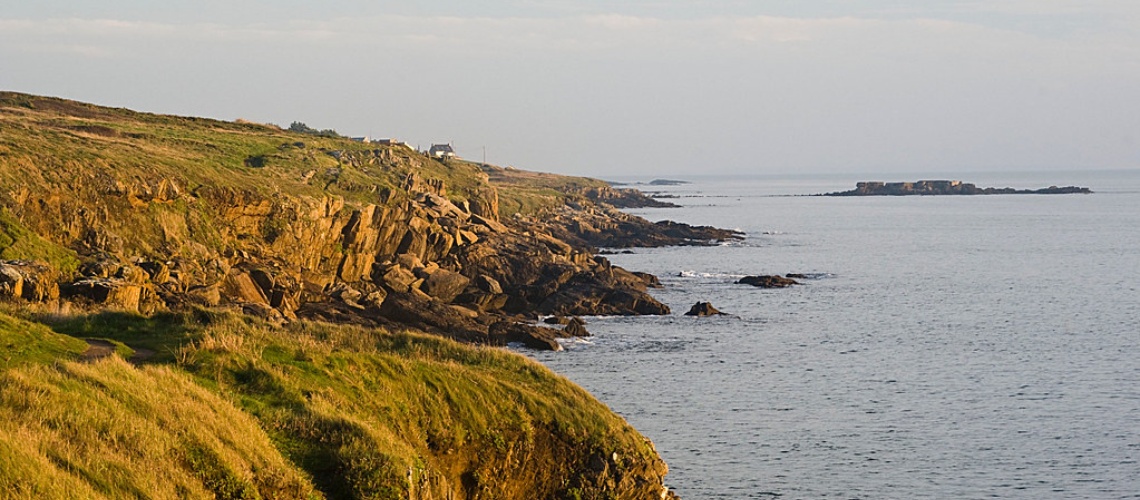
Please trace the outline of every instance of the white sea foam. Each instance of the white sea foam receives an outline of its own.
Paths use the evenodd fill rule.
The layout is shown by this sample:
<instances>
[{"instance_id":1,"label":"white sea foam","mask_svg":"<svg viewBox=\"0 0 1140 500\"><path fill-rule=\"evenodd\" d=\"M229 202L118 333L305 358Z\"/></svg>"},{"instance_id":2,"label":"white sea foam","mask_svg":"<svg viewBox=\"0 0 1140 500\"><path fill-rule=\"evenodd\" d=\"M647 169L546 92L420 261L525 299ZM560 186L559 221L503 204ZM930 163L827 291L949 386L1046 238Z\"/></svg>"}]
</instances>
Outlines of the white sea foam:
<instances>
[{"instance_id":1,"label":"white sea foam","mask_svg":"<svg viewBox=\"0 0 1140 500\"><path fill-rule=\"evenodd\" d=\"M719 279L739 279L748 276L743 274L720 273L712 272L700 272L689 270L682 270L677 275L678 277L685 278Z\"/></svg>"}]
</instances>

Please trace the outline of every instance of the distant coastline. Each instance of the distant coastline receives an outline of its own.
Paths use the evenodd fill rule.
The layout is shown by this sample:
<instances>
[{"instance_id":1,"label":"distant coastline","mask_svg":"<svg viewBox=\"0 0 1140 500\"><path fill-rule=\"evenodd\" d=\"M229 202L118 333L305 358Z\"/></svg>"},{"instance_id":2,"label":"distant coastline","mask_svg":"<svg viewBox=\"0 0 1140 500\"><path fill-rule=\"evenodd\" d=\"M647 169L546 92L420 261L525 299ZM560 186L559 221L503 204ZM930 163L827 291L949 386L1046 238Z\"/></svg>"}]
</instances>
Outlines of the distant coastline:
<instances>
[{"instance_id":1,"label":"distant coastline","mask_svg":"<svg viewBox=\"0 0 1140 500\"><path fill-rule=\"evenodd\" d=\"M1091 194L1092 190L1086 187L1070 186L1061 187L1055 186L1037 189L993 188L995 187L979 188L974 184L953 180L921 180L916 182L890 182L868 181L858 182L854 190L826 193L819 196L883 196L946 195L984 195L1007 194Z\"/></svg>"},{"instance_id":2,"label":"distant coastline","mask_svg":"<svg viewBox=\"0 0 1140 500\"><path fill-rule=\"evenodd\" d=\"M669 179L655 179L648 182L635 182L631 183L627 182L607 181L611 186L647 185L652 186L676 186L690 184L689 181Z\"/></svg>"}]
</instances>

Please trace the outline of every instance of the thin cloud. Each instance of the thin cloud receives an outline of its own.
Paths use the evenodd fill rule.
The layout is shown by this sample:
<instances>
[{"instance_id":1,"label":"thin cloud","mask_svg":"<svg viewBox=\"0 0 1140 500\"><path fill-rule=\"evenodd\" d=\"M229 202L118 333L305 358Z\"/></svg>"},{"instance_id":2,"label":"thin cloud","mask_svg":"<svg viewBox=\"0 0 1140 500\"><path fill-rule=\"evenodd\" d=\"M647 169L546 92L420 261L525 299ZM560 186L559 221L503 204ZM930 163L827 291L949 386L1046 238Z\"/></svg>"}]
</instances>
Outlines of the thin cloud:
<instances>
[{"instance_id":1,"label":"thin cloud","mask_svg":"<svg viewBox=\"0 0 1140 500\"><path fill-rule=\"evenodd\" d=\"M0 20L0 84L67 95L74 88L108 97L117 105L134 106L142 93L155 88L144 109L213 110L284 123L299 117L351 131L385 130L392 135L430 142L442 130L458 144L494 144L503 158L518 165L559 169L616 168L624 164L658 165L673 172L703 161L735 168L784 166L821 169L841 165L977 165L981 162L1020 164L1118 164L1135 149L1136 139L1107 139L1139 127L1140 47L1132 30L1107 30L1094 36L1056 36L963 13L985 7L975 2L940 2L956 15L916 10L914 15L880 15L882 11L828 16L716 15L695 18L599 13L552 17L483 17L382 15L265 22L160 23L105 19ZM752 144L765 154L743 158L728 152L693 156L691 144ZM82 64L92 57L112 58L108 64ZM258 78L232 78L236 68ZM595 165L599 158L612 159L614 165ZM431 78L442 69L455 77ZM1073 4L1063 3L1049 12L1061 12ZM348 98L371 95L391 96L385 99ZM289 65L272 57L288 53ZM349 70L350 78L329 78Z\"/></svg>"}]
</instances>

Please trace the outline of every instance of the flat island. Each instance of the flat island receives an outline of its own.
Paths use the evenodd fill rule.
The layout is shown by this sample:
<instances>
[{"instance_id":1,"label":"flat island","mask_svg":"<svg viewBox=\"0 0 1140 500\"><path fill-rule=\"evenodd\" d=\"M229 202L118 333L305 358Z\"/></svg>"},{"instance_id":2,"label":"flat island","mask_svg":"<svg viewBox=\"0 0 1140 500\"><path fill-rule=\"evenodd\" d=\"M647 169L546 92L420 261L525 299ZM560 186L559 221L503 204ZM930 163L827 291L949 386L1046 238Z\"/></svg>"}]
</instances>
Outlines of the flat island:
<instances>
[{"instance_id":1,"label":"flat island","mask_svg":"<svg viewBox=\"0 0 1140 500\"><path fill-rule=\"evenodd\" d=\"M883 182L871 181L857 182L855 190L827 193L821 196L896 196L919 195L981 195L1004 194L1089 194L1093 192L1088 187L1068 186L1063 187L1051 186L1046 188L1034 189L995 188L991 187L979 188L974 184L953 180L922 180L915 182Z\"/></svg>"}]
</instances>

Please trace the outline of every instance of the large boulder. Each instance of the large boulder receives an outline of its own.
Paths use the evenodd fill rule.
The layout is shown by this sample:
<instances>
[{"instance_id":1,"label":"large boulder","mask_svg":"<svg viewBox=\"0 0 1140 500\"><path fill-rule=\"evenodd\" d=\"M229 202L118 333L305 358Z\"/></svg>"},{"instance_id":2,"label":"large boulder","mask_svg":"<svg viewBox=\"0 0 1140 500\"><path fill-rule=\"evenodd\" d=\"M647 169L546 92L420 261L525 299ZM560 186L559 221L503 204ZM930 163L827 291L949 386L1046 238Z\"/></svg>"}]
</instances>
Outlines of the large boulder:
<instances>
[{"instance_id":1,"label":"large boulder","mask_svg":"<svg viewBox=\"0 0 1140 500\"><path fill-rule=\"evenodd\" d=\"M268 305L269 301L263 290L254 280L249 273L236 271L228 275L223 282L221 290L224 299L229 302L241 304L263 304Z\"/></svg>"},{"instance_id":2,"label":"large boulder","mask_svg":"<svg viewBox=\"0 0 1140 500\"><path fill-rule=\"evenodd\" d=\"M427 276L420 288L425 293L444 302L450 302L463 292L471 280L461 274L444 269L439 269Z\"/></svg>"},{"instance_id":3,"label":"large boulder","mask_svg":"<svg viewBox=\"0 0 1140 500\"><path fill-rule=\"evenodd\" d=\"M148 287L117 278L89 278L79 280L65 287L64 294L69 298L85 300L108 309L132 312L140 312L140 306L145 305L154 293Z\"/></svg>"},{"instance_id":4,"label":"large boulder","mask_svg":"<svg viewBox=\"0 0 1140 500\"><path fill-rule=\"evenodd\" d=\"M5 263L0 265L0 297L9 298L21 298L23 293L23 288L25 279L22 273L14 267Z\"/></svg>"},{"instance_id":5,"label":"large boulder","mask_svg":"<svg viewBox=\"0 0 1140 500\"><path fill-rule=\"evenodd\" d=\"M496 280L486 275L478 275L474 281L474 285L482 292L490 294L502 294L503 290L501 284Z\"/></svg>"},{"instance_id":6,"label":"large boulder","mask_svg":"<svg viewBox=\"0 0 1140 500\"><path fill-rule=\"evenodd\" d=\"M373 270L372 277L374 283L396 293L405 293L409 291L418 279L411 270L397 264L391 264L389 265L376 265Z\"/></svg>"},{"instance_id":7,"label":"large boulder","mask_svg":"<svg viewBox=\"0 0 1140 500\"><path fill-rule=\"evenodd\" d=\"M213 285L203 285L193 286L183 294L183 299L188 302L194 304L213 307L219 305L221 301L221 289L218 283Z\"/></svg>"},{"instance_id":8,"label":"large boulder","mask_svg":"<svg viewBox=\"0 0 1140 500\"><path fill-rule=\"evenodd\" d=\"M663 288L664 286L656 276L648 273L642 272L632 272L633 275L637 277L643 281L646 287L651 288Z\"/></svg>"},{"instance_id":9,"label":"large boulder","mask_svg":"<svg viewBox=\"0 0 1140 500\"><path fill-rule=\"evenodd\" d=\"M585 321L577 317L572 317L566 323L561 332L563 336L570 337L586 337L591 336L590 332L585 328Z\"/></svg>"},{"instance_id":10,"label":"large boulder","mask_svg":"<svg viewBox=\"0 0 1140 500\"><path fill-rule=\"evenodd\" d=\"M446 336L459 340L476 343L491 343L486 326L466 314L461 313L459 309L443 303L417 291L407 293L390 292L377 309L378 314L388 320Z\"/></svg>"},{"instance_id":11,"label":"large boulder","mask_svg":"<svg viewBox=\"0 0 1140 500\"><path fill-rule=\"evenodd\" d=\"M454 298L454 303L463 305L478 310L486 312L496 311L504 308L512 297L502 293L496 294L479 291L473 291L464 293Z\"/></svg>"},{"instance_id":12,"label":"large boulder","mask_svg":"<svg viewBox=\"0 0 1140 500\"><path fill-rule=\"evenodd\" d=\"M562 288L545 298L537 307L539 313L569 316L594 315L667 315L671 312L669 308L646 293L635 289L606 287L588 283L582 283Z\"/></svg>"}]
</instances>

